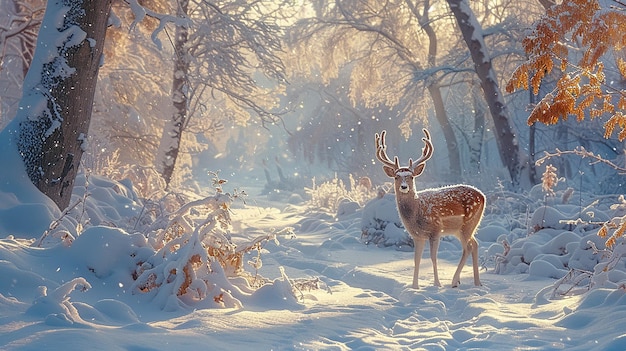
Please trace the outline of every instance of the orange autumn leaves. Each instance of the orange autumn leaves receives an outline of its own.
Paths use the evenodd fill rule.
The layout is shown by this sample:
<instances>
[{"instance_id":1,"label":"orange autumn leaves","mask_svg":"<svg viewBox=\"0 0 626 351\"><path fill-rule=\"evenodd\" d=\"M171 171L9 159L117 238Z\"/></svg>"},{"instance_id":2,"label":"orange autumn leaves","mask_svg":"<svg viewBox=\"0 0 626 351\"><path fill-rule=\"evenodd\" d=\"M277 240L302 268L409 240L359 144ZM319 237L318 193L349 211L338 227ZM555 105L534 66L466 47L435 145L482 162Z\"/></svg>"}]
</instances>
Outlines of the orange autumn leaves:
<instances>
[{"instance_id":1,"label":"orange autumn leaves","mask_svg":"<svg viewBox=\"0 0 626 351\"><path fill-rule=\"evenodd\" d=\"M528 59L515 70L506 87L508 93L520 88L527 89L532 88L534 94L538 94L542 81L557 67L560 71L555 89L546 94L534 108L528 119L529 125L539 121L546 124L554 124L561 120L565 120L571 115L582 121L587 117L591 119L606 117L604 137L609 138L616 132L620 141L626 139L626 116L624 112L626 105L626 90L617 88L611 83L607 84L604 59L614 59L616 71L613 75L626 80L626 51L626 12L615 9L601 9L597 0L568 0L550 8L546 13L534 26L531 33L524 39L522 43Z\"/></svg>"}]
</instances>

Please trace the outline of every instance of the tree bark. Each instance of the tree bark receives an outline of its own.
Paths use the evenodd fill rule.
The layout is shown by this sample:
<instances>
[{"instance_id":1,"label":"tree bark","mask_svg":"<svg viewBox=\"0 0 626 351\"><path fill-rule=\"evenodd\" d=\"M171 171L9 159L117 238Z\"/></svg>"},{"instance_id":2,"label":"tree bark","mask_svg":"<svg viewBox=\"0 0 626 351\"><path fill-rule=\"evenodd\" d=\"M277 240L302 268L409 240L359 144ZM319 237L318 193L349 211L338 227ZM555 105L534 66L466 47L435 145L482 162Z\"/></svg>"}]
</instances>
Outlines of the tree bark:
<instances>
[{"instance_id":1,"label":"tree bark","mask_svg":"<svg viewBox=\"0 0 626 351\"><path fill-rule=\"evenodd\" d=\"M475 177L480 175L481 167L481 154L484 135L485 116L485 112L481 102L475 93L473 96L474 120L474 129L470 139L469 147L470 151L470 174Z\"/></svg>"},{"instance_id":2,"label":"tree bark","mask_svg":"<svg viewBox=\"0 0 626 351\"><path fill-rule=\"evenodd\" d=\"M180 152L182 137L186 123L188 112L188 94L189 86L188 82L189 66L189 55L187 47L188 39L188 28L181 26L177 26L175 37L175 62L172 91L172 98L174 111L171 119L166 122L163 132L156 161L157 166L168 187L172 179L177 159ZM178 17L186 17L187 15L189 0L181 0L178 4Z\"/></svg>"},{"instance_id":3,"label":"tree bark","mask_svg":"<svg viewBox=\"0 0 626 351\"><path fill-rule=\"evenodd\" d=\"M174 112L171 119L166 122L163 131L156 161L157 166L168 187L172 179L180 150L183 133L187 119L188 108L188 94L189 86L188 82L189 68L189 53L187 47L187 43L189 39L189 32L187 28L182 26L176 26L176 34L174 44L174 49L176 57L174 65L174 77L172 80L172 103L174 107ZM186 18L189 5L189 0L182 0L178 2L177 16Z\"/></svg>"},{"instance_id":4,"label":"tree bark","mask_svg":"<svg viewBox=\"0 0 626 351\"><path fill-rule=\"evenodd\" d=\"M52 0L48 2L37 41L37 46L33 60L24 83L24 91L17 117L19 122L17 146L25 165L28 176L38 189L53 200L62 210L69 205L74 182L86 143L86 139L91 117L93 100L112 0L87 1L73 0Z\"/></svg>"},{"instance_id":5,"label":"tree bark","mask_svg":"<svg viewBox=\"0 0 626 351\"><path fill-rule=\"evenodd\" d=\"M536 123L534 123L529 126L529 176L531 184L538 184L537 172L535 164L536 144ZM536 97L532 91L532 89L529 89L529 98L531 106L534 106Z\"/></svg>"},{"instance_id":6,"label":"tree bark","mask_svg":"<svg viewBox=\"0 0 626 351\"><path fill-rule=\"evenodd\" d=\"M476 72L480 80L482 90L494 123L494 132L501 159L508 171L514 189L520 187L522 166L520 159L520 153L516 139L509 122L509 115L496 79L496 75L493 69L491 60L481 32L481 28L469 5L468 0L447 0L451 10L460 28L463 38L467 45L474 63Z\"/></svg>"}]
</instances>

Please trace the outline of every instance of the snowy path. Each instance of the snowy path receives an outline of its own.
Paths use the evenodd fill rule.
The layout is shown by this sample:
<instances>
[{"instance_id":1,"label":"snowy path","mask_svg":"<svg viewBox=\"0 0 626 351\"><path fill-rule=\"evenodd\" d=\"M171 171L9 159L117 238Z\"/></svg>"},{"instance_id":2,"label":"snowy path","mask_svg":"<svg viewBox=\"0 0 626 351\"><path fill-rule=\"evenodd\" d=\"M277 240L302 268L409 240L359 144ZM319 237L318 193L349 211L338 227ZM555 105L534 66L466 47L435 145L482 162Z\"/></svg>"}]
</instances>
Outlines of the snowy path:
<instances>
[{"instance_id":1,"label":"snowy path","mask_svg":"<svg viewBox=\"0 0 626 351\"><path fill-rule=\"evenodd\" d=\"M77 350L125 350L129 351L210 349L219 350L502 350L623 350L626 340L617 326L626 324L626 298L623 290L598 289L585 296L547 302L534 296L555 281L547 278L530 279L526 274L497 275L483 270L481 274L482 287L471 286L471 267L466 266L461 277L462 285L458 288L429 286L434 281L429 259L422 260L420 290L409 289L412 272L412 253L364 245L360 240L360 219L358 215L338 220L328 214L308 213L303 208L289 207L282 211L272 207L244 206L233 211L235 241L253 237L261 233L290 226L295 228L296 238L280 238L279 246L270 241L262 251L263 266L259 273L266 278L277 279L282 266L291 279L319 277L328 288L302 292L299 306L277 301L275 294L256 294L246 301L243 309L201 309L193 311L164 312L141 306L128 295L119 293L121 287L105 285L108 280L87 276L92 285L100 284L86 293L72 292L71 302L78 307L85 324L75 324L43 314L29 313L35 293L31 287L41 283L52 272L67 270L70 262L60 255L62 249L38 250L20 248L9 241L0 241L0 291L20 291L15 297L0 295L0 350L31 350L54 349ZM443 241L440 250L440 276L444 284L449 284L460 253L455 241ZM25 284L21 290L10 289L11 280ZM107 294L117 298L101 300ZM107 311L107 316L98 315L98 311ZM93 309L104 304L109 308Z\"/></svg>"},{"instance_id":2,"label":"snowy path","mask_svg":"<svg viewBox=\"0 0 626 351\"><path fill-rule=\"evenodd\" d=\"M366 246L358 241L360 234L360 218L347 219L340 222L320 214L320 218L305 218L296 225L297 239L281 241L281 249L264 258L264 268L271 270L277 265L284 266L291 278L305 276L323 276L332 293L317 291L308 293L314 299L305 299L306 310L296 312L299 325L279 327L286 337L293 334L293 348L380 349L494 349L570 349L578 345L564 328L555 326L555 321L564 315L562 307L577 302L575 298L538 306L534 304L535 294L544 287L551 284L551 280L528 281L526 275L503 276L482 272L483 287L471 287L471 267L465 266L462 276L463 285L458 289L432 287L433 276L430 260L421 260L421 289L416 290L409 288L412 272L412 253ZM439 269L442 282L449 282L456 267L458 252L440 252L441 261ZM256 223L272 225L287 222L276 213L269 213ZM263 313L255 313L255 320L263 321ZM280 344L270 344L272 349L281 349ZM271 320L274 315L270 312L266 319ZM239 318L235 312L231 317ZM242 322L247 319L244 313Z\"/></svg>"}]
</instances>

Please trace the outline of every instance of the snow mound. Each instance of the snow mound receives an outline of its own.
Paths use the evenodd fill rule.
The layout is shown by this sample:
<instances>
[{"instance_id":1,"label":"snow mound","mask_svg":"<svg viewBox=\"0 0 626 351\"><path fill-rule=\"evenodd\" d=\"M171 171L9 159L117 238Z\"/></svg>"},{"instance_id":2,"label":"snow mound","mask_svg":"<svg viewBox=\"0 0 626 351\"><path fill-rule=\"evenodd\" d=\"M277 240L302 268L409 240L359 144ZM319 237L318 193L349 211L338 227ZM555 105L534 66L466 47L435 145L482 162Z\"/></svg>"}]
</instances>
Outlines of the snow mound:
<instances>
[{"instance_id":1,"label":"snow mound","mask_svg":"<svg viewBox=\"0 0 626 351\"><path fill-rule=\"evenodd\" d=\"M377 246L385 247L392 246L405 250L409 249L413 246L413 242L409 235L405 230L400 219L396 206L395 195L390 193L377 197L368 202L363 208L361 220L362 240L367 244L373 243Z\"/></svg>"}]
</instances>

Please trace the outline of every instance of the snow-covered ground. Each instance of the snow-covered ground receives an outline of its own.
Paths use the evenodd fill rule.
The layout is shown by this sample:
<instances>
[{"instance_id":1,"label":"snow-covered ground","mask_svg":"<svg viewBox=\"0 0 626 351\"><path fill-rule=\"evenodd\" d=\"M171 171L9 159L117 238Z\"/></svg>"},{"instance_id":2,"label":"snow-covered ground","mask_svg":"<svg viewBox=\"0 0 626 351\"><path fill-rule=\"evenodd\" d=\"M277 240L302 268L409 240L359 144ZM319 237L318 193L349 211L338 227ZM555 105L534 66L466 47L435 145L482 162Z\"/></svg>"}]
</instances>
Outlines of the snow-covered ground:
<instances>
[{"instance_id":1,"label":"snow-covered ground","mask_svg":"<svg viewBox=\"0 0 626 351\"><path fill-rule=\"evenodd\" d=\"M608 273L604 287L596 286L589 292L553 297L555 279L563 277L572 265L591 270L601 259L586 241L603 242L596 234L598 227L575 219L589 215L598 221L606 220L623 209L619 206L611 208L601 202L581 212L580 206L555 204L542 208L542 195L529 195L527 204L514 194L489 194L491 204L478 233L482 262L480 288L472 285L471 266L465 267L460 288L432 287L433 275L429 259L422 260L420 290L411 289L413 253L400 239L402 231L387 229L385 239L364 244L362 223L370 223L374 212L393 217L393 204L388 195L369 204L367 212L358 206L341 205L341 215L312 210L305 205L270 201L252 188L246 204L235 201L231 207L232 227L228 234L235 244L274 232L277 240L264 241L261 247L244 256L245 270L265 284L251 289L241 278L222 282L219 270L208 274L208 287L198 288L199 299L178 299L174 293L163 297L155 289L143 294L131 277L138 256L152 254L143 235L132 235L128 229L142 209L141 203L125 185L94 176L89 178L87 206L78 205L73 213L82 219L63 220L83 230L82 235L55 229L36 247L49 222L61 215L24 180L10 178L9 185L0 188L0 212L2 235L0 242L0 350L8 350L276 350L448 350L471 349L510 350L623 350L626 346L626 292L619 282L626 277L623 261ZM449 285L461 251L456 239L445 239L440 246L439 270L442 283ZM510 250L504 255L503 239L510 243ZM84 178L76 182L79 199ZM165 261L175 256L162 253ZM604 202L619 202L616 196ZM572 291L585 290L583 284ZM17 164L5 158L6 164Z\"/></svg>"}]
</instances>

